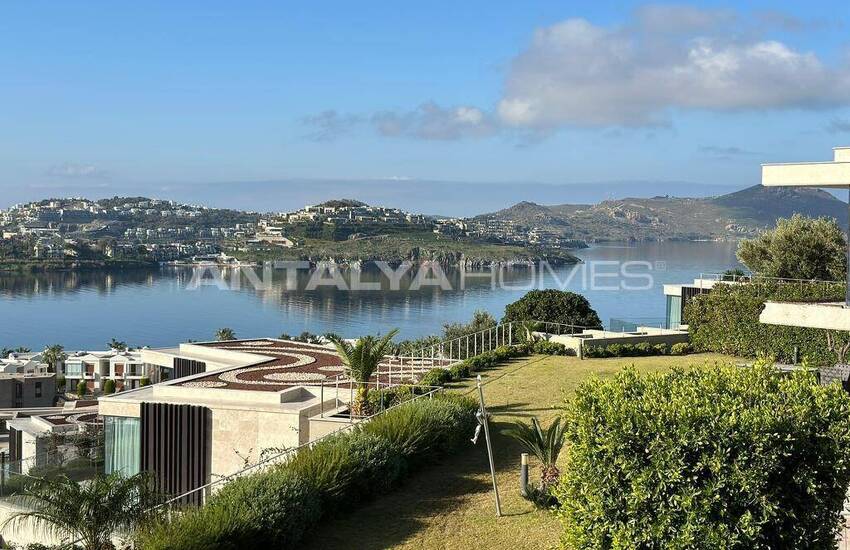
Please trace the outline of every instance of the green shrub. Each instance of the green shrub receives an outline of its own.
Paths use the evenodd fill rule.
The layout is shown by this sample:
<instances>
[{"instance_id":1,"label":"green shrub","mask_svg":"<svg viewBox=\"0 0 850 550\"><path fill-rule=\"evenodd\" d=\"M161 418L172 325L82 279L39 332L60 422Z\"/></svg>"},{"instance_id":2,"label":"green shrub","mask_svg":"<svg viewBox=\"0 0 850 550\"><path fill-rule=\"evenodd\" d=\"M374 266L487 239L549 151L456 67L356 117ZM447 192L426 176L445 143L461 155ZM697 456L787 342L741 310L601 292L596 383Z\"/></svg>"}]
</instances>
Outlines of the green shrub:
<instances>
[{"instance_id":1,"label":"green shrub","mask_svg":"<svg viewBox=\"0 0 850 550\"><path fill-rule=\"evenodd\" d=\"M791 362L794 358L794 347L798 348L800 358L806 357L814 366L835 364L836 355L827 348L827 330L761 324L758 319L766 300L799 302L820 301L844 301L844 285L840 283L832 284L776 284L754 283L738 285L717 285L708 293L697 296L686 307L685 314L688 324L692 343L697 351L711 351L745 357L755 357L762 354L771 356L782 362ZM842 344L848 341L848 332L835 332L836 343Z\"/></svg>"},{"instance_id":2,"label":"green shrub","mask_svg":"<svg viewBox=\"0 0 850 550\"><path fill-rule=\"evenodd\" d=\"M377 412L410 400L417 392L414 386L405 385L392 387L387 389L375 390L370 391L367 398L370 408L369 410Z\"/></svg>"},{"instance_id":3,"label":"green shrub","mask_svg":"<svg viewBox=\"0 0 850 550\"><path fill-rule=\"evenodd\" d=\"M452 381L452 374L446 369L438 367L430 370L423 375L419 382L419 386L442 386Z\"/></svg>"},{"instance_id":4,"label":"green shrub","mask_svg":"<svg viewBox=\"0 0 850 550\"><path fill-rule=\"evenodd\" d=\"M654 355L655 351L652 345L648 342L641 342L634 345L635 356L647 356Z\"/></svg>"},{"instance_id":5,"label":"green shrub","mask_svg":"<svg viewBox=\"0 0 850 550\"><path fill-rule=\"evenodd\" d=\"M559 513L564 529L562 541L566 547L590 549L629 548L722 548L726 549L781 548L834 548L842 507L850 480L850 398L839 385L820 386L813 375L801 372L786 376L767 366L742 369L731 366L693 369L643 376L629 368L612 379L583 382L565 411L567 423L564 468L555 495L562 504Z\"/></svg>"},{"instance_id":6,"label":"green shrub","mask_svg":"<svg viewBox=\"0 0 850 550\"><path fill-rule=\"evenodd\" d=\"M229 483L210 499L208 507L229 510L239 510L244 522L238 532L238 547L262 547L268 545L279 547L292 547L300 541L305 531L319 520L322 511L320 493L313 484L311 479L285 468L279 468L271 472L237 479Z\"/></svg>"},{"instance_id":7,"label":"green shrub","mask_svg":"<svg viewBox=\"0 0 850 550\"><path fill-rule=\"evenodd\" d=\"M103 393L107 395L115 393L116 387L114 380L110 379L108 379L104 382L103 389Z\"/></svg>"},{"instance_id":8,"label":"green shrub","mask_svg":"<svg viewBox=\"0 0 850 550\"><path fill-rule=\"evenodd\" d=\"M574 350L566 348L563 344L556 342L543 340L539 340L532 345L533 352L537 354L554 355L574 355Z\"/></svg>"},{"instance_id":9,"label":"green shrub","mask_svg":"<svg viewBox=\"0 0 850 550\"><path fill-rule=\"evenodd\" d=\"M669 353L669 349L668 345L663 343L652 345L653 355L665 355Z\"/></svg>"},{"instance_id":10,"label":"green shrub","mask_svg":"<svg viewBox=\"0 0 850 550\"><path fill-rule=\"evenodd\" d=\"M384 415L378 417L362 425L361 431L379 436L391 442L402 455L414 463L426 462L447 453L452 452L468 438L476 422L474 414L477 409L476 402L468 398L446 395L442 395L429 399L421 399L411 403L403 404Z\"/></svg>"},{"instance_id":11,"label":"green shrub","mask_svg":"<svg viewBox=\"0 0 850 550\"><path fill-rule=\"evenodd\" d=\"M139 385L140 387L144 387L150 385L151 385L151 381L149 377L145 376L141 378L140 379Z\"/></svg>"},{"instance_id":12,"label":"green shrub","mask_svg":"<svg viewBox=\"0 0 850 550\"><path fill-rule=\"evenodd\" d=\"M584 358L605 358L609 357L607 353L607 349L603 346L591 345L584 348L583 352Z\"/></svg>"},{"instance_id":13,"label":"green shrub","mask_svg":"<svg viewBox=\"0 0 850 550\"><path fill-rule=\"evenodd\" d=\"M242 505L237 506L206 506L202 508L191 508L178 515L173 516L161 522L150 525L138 535L139 546L145 550L238 550L247 547L241 544L242 539L253 540L256 528L251 512Z\"/></svg>"},{"instance_id":14,"label":"green shrub","mask_svg":"<svg viewBox=\"0 0 850 550\"><path fill-rule=\"evenodd\" d=\"M686 355L692 353L693 349L690 343L686 342L680 342L673 344L670 348L670 355Z\"/></svg>"},{"instance_id":15,"label":"green shrub","mask_svg":"<svg viewBox=\"0 0 850 550\"><path fill-rule=\"evenodd\" d=\"M63 375L57 375L55 381L56 379L56 387L57 391L63 391L65 390L66 382L66 377Z\"/></svg>"},{"instance_id":16,"label":"green shrub","mask_svg":"<svg viewBox=\"0 0 850 550\"><path fill-rule=\"evenodd\" d=\"M606 353L608 357L623 357L626 348L623 344L619 344L615 343L616 344L609 344L606 348Z\"/></svg>"},{"instance_id":17,"label":"green shrub","mask_svg":"<svg viewBox=\"0 0 850 550\"><path fill-rule=\"evenodd\" d=\"M77 384L77 388L76 386L77 391L77 395L81 397L87 394L87 385L85 381L84 380L80 380Z\"/></svg>"},{"instance_id":18,"label":"green shrub","mask_svg":"<svg viewBox=\"0 0 850 550\"><path fill-rule=\"evenodd\" d=\"M452 380L461 380L470 376L471 372L471 368L466 362L462 362L455 365L449 368L449 371L452 377Z\"/></svg>"}]
</instances>

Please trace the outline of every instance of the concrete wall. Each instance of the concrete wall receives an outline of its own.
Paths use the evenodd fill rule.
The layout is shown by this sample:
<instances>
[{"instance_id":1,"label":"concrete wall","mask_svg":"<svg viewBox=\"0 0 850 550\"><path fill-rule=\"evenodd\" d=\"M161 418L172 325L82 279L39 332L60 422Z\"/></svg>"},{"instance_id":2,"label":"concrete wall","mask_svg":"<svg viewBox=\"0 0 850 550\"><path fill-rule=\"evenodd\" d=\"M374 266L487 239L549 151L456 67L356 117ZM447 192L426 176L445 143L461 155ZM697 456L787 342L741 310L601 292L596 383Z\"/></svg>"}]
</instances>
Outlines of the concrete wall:
<instances>
[{"instance_id":1,"label":"concrete wall","mask_svg":"<svg viewBox=\"0 0 850 550\"><path fill-rule=\"evenodd\" d=\"M646 329L647 334L614 333L610 332L588 330L584 332L588 337L582 337L566 335L556 335L551 337L550 341L560 343L573 350L578 354L580 349L586 349L590 346L599 346L603 347L613 344L635 344L646 342L653 345L662 343L671 346L677 343L689 341L689 334L685 331ZM638 332L644 332L644 327L638 327Z\"/></svg>"},{"instance_id":2,"label":"concrete wall","mask_svg":"<svg viewBox=\"0 0 850 550\"><path fill-rule=\"evenodd\" d=\"M843 307L843 303L802 303L780 302L766 302L765 307L758 320L764 324L799 327L838 330L846 331L850 330L850 309Z\"/></svg>"},{"instance_id":3,"label":"concrete wall","mask_svg":"<svg viewBox=\"0 0 850 550\"><path fill-rule=\"evenodd\" d=\"M300 419L298 412L289 413L271 412L240 409L212 409L211 446L211 479L232 474L244 468L246 460L250 463L258 461L263 450L271 448L291 448L299 445Z\"/></svg>"},{"instance_id":4,"label":"concrete wall","mask_svg":"<svg viewBox=\"0 0 850 550\"><path fill-rule=\"evenodd\" d=\"M14 408L20 400L21 407L49 407L53 405L56 394L55 375L48 376L17 377L6 377L0 378L0 408ZM22 384L22 396L20 399L16 397L16 384ZM36 383L41 383L41 397L36 397Z\"/></svg>"}]
</instances>

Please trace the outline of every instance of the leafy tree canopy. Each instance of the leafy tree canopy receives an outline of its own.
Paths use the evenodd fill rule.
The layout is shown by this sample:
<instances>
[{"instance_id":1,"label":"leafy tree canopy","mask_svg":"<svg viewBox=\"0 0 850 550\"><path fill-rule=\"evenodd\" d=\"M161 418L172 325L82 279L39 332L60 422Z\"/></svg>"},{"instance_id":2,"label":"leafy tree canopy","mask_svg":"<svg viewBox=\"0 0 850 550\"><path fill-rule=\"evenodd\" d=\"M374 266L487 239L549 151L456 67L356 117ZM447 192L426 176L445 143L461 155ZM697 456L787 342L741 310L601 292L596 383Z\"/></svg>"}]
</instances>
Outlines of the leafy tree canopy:
<instances>
[{"instance_id":1,"label":"leafy tree canopy","mask_svg":"<svg viewBox=\"0 0 850 550\"><path fill-rule=\"evenodd\" d=\"M752 271L762 276L771 277L801 279L843 280L847 268L845 235L833 218L811 218L796 214L789 219L779 219L774 229L764 233L757 238L740 242L737 253L738 259Z\"/></svg>"},{"instance_id":2,"label":"leafy tree canopy","mask_svg":"<svg viewBox=\"0 0 850 550\"><path fill-rule=\"evenodd\" d=\"M602 323L596 312L585 297L576 293L551 289L545 290L532 290L517 301L506 306L504 320L505 322L530 320L581 326L586 327L600 327Z\"/></svg>"}]
</instances>

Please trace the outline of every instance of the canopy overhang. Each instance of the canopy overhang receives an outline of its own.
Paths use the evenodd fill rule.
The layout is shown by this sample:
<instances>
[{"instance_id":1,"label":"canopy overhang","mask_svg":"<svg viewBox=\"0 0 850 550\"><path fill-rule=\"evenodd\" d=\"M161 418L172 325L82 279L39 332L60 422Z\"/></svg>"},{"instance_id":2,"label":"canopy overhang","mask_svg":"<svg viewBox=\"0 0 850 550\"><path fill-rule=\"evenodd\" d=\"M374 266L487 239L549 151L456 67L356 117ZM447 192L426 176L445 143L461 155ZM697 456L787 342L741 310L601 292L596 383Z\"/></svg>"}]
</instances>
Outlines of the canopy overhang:
<instances>
[{"instance_id":1,"label":"canopy overhang","mask_svg":"<svg viewBox=\"0 0 850 550\"><path fill-rule=\"evenodd\" d=\"M825 162L779 163L762 165L762 186L792 186L830 188L850 188L850 147L835 147L834 152L834 160Z\"/></svg>"}]
</instances>

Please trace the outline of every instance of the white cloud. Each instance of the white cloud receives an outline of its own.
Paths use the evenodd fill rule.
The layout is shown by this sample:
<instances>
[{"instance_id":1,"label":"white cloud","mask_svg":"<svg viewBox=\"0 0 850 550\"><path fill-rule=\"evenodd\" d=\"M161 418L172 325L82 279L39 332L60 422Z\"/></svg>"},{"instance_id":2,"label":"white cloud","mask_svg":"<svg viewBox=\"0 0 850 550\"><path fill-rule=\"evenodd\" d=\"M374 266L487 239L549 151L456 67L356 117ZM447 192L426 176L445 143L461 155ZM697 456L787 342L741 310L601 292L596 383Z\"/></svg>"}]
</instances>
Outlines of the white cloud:
<instances>
[{"instance_id":1,"label":"white cloud","mask_svg":"<svg viewBox=\"0 0 850 550\"><path fill-rule=\"evenodd\" d=\"M104 170L94 165L88 164L82 164L67 162L48 167L47 175L55 177L70 178L85 178L94 179L107 177L108 173Z\"/></svg>"},{"instance_id":2,"label":"white cloud","mask_svg":"<svg viewBox=\"0 0 850 550\"><path fill-rule=\"evenodd\" d=\"M350 114L342 114L334 110L326 110L317 114L303 117L300 123L312 129L304 137L312 141L323 142L331 141L341 136L348 134L358 125L363 121L362 117Z\"/></svg>"},{"instance_id":3,"label":"white cloud","mask_svg":"<svg viewBox=\"0 0 850 550\"><path fill-rule=\"evenodd\" d=\"M486 137L494 134L499 129L492 116L478 108L464 105L451 107L443 107L433 102L427 102L410 111L385 111L374 114L370 120L380 135L391 137L405 137L429 140L452 140L477 137Z\"/></svg>"},{"instance_id":4,"label":"white cloud","mask_svg":"<svg viewBox=\"0 0 850 550\"><path fill-rule=\"evenodd\" d=\"M776 40L739 38L730 27L736 16L725 11L708 11L686 6L651 6L638 11L633 21L621 26L602 27L581 19L571 19L537 30L529 47L514 58L507 73L504 94L498 105L499 117L507 125L536 129L550 129L566 126L589 127L617 125L640 126L668 124L672 109L703 109L717 111L800 108L813 109L850 104L850 67L846 65L830 67L813 53L796 50Z\"/></svg>"}]
</instances>

